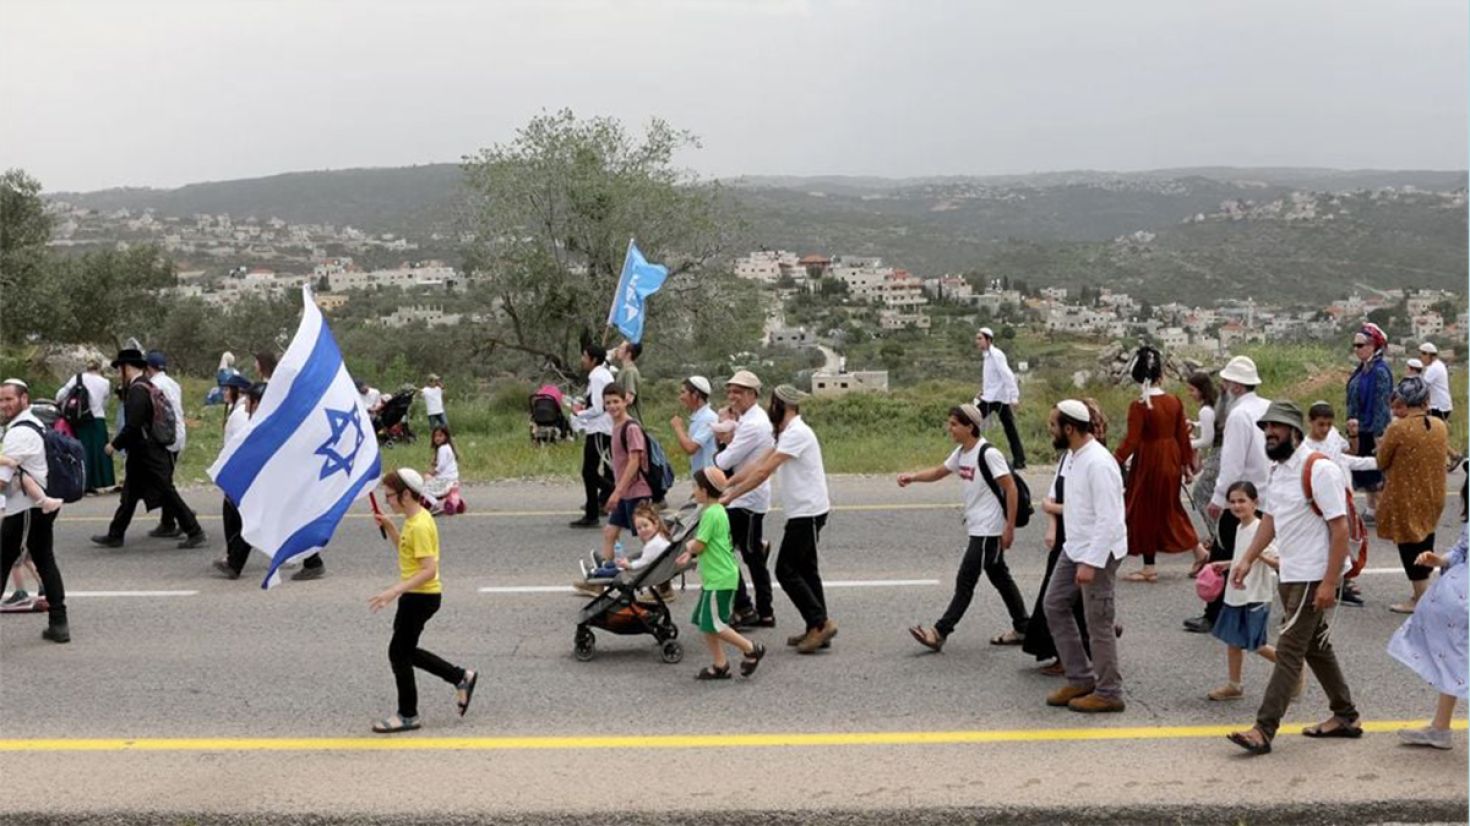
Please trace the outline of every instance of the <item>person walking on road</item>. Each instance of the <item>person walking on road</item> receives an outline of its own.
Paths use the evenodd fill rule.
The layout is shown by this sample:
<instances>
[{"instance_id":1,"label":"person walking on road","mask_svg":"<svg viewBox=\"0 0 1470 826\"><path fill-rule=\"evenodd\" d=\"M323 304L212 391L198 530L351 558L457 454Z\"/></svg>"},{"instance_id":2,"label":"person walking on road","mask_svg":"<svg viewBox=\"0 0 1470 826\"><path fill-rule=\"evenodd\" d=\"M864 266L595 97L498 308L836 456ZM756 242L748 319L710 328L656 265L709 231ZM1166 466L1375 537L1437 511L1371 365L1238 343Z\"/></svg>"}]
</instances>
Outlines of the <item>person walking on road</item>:
<instances>
[{"instance_id":1,"label":"person walking on road","mask_svg":"<svg viewBox=\"0 0 1470 826\"><path fill-rule=\"evenodd\" d=\"M170 464L170 478L174 473L187 441L187 431L182 401L183 397L182 388L167 372L167 359L165 354L157 350L147 352L147 366L146 375L149 382L161 391L173 410L175 422L175 440L167 446L167 454ZM157 538L175 538L181 535L178 516L166 503L162 509L159 523L148 535Z\"/></svg>"},{"instance_id":2,"label":"person walking on road","mask_svg":"<svg viewBox=\"0 0 1470 826\"><path fill-rule=\"evenodd\" d=\"M723 647L725 643L734 646L742 655L740 670L742 676L749 677L755 672L766 653L765 645L749 641L730 624L736 584L740 578L739 569L734 557L730 523L725 507L718 502L720 491L704 469L694 474L694 498L703 508L693 536L685 542L684 550L675 562L682 568L697 559L701 590L691 620L701 632L712 656L712 663L696 674L697 680L722 680L731 678L730 665Z\"/></svg>"},{"instance_id":3,"label":"person walking on road","mask_svg":"<svg viewBox=\"0 0 1470 826\"><path fill-rule=\"evenodd\" d=\"M1219 373L1222 398L1229 398L1220 451L1220 469L1206 514L1207 520L1216 523L1216 539L1210 550L1209 561L1224 561L1231 558L1238 521L1228 509L1228 487L1238 481L1249 481L1260 490L1264 489L1269 470L1264 437L1255 423L1268 409L1271 401L1259 397L1255 392L1261 381L1254 361L1246 356L1236 356ZM1223 595L1207 605L1204 614L1184 621L1184 630L1196 633L1209 633L1223 605Z\"/></svg>"},{"instance_id":4,"label":"person walking on road","mask_svg":"<svg viewBox=\"0 0 1470 826\"><path fill-rule=\"evenodd\" d=\"M1394 400L1404 413L1385 429L1376 451L1377 465L1384 477L1377 522L1378 536L1397 545L1402 565L1411 586L1411 599L1390 606L1390 611L1410 614L1428 587L1432 568L1415 563L1420 555L1434 548L1436 530L1443 507L1446 490L1445 469L1449 454L1448 429L1445 422L1427 412L1429 391L1424 381L1415 376L1401 380L1394 392Z\"/></svg>"},{"instance_id":5,"label":"person walking on road","mask_svg":"<svg viewBox=\"0 0 1470 826\"><path fill-rule=\"evenodd\" d=\"M156 399L158 404L169 404L158 388L152 387L144 374L148 363L139 349L123 349L112 366L120 370L127 393L123 426L106 449L109 455L126 450L125 475L120 503L106 533L92 537L93 543L106 547L121 547L138 502L143 502L146 509L165 508L172 512L185 535L179 546L182 550L205 545L207 538L193 511L187 507L173 483L174 460L166 445L158 443L152 431Z\"/></svg>"},{"instance_id":6,"label":"person walking on road","mask_svg":"<svg viewBox=\"0 0 1470 826\"><path fill-rule=\"evenodd\" d=\"M376 513L375 520L398 552L399 582L369 599L369 607L373 614L397 600L389 657L396 683L398 700L396 713L376 722L371 729L377 733L396 733L420 728L415 668L424 670L455 686L458 715L463 716L470 705L478 678L478 672L454 665L419 647L420 637L426 624L441 607L440 547L437 526L432 517L419 501L423 494L423 478L412 468L400 468L383 475L382 483L391 512L405 517L401 531L389 514Z\"/></svg>"},{"instance_id":7,"label":"person walking on road","mask_svg":"<svg viewBox=\"0 0 1470 826\"><path fill-rule=\"evenodd\" d=\"M77 409L77 420L68 422L83 447L86 461L85 472L87 493L95 493L113 488L116 483L112 458L104 451L108 441L107 418L107 405L112 395L111 383L101 375L101 360L93 358L88 360L85 371L74 375L57 391L56 402L64 414L68 409L67 400L75 393L83 394L86 398L79 397Z\"/></svg>"},{"instance_id":8,"label":"person walking on road","mask_svg":"<svg viewBox=\"0 0 1470 826\"><path fill-rule=\"evenodd\" d=\"M1004 559L1014 540L1019 500L1014 474L999 449L980 436L981 411L971 403L950 408L946 424L950 437L957 445L942 464L922 471L898 474L898 486L939 481L953 474L960 478L969 542L956 577L954 591L944 615L931 627L918 626L908 629L916 641L938 653L969 607L982 571L1002 598L1011 619L1012 628L990 640L993 645L1021 645L1029 623L1025 603Z\"/></svg>"},{"instance_id":9,"label":"person walking on road","mask_svg":"<svg viewBox=\"0 0 1470 826\"><path fill-rule=\"evenodd\" d=\"M690 414L687 430L682 417L675 415L669 422L681 450L689 457L691 474L712 464L718 447L713 429L719 418L708 402L712 387L707 378L695 375L688 378L681 385L678 397L679 402Z\"/></svg>"},{"instance_id":10,"label":"person walking on road","mask_svg":"<svg viewBox=\"0 0 1470 826\"><path fill-rule=\"evenodd\" d=\"M767 563L768 547L763 538L764 518L770 507L771 486L768 479L729 503L728 514L733 542L749 571L754 593L753 602L742 577L738 579L732 623L735 627L775 627L772 585ZM772 424L766 410L759 404L761 383L755 373L740 369L726 383L727 400L739 419L732 440L715 458L715 466L728 478L747 465L757 462L774 444Z\"/></svg>"},{"instance_id":11,"label":"person walking on road","mask_svg":"<svg viewBox=\"0 0 1470 826\"><path fill-rule=\"evenodd\" d=\"M1012 466L1016 471L1026 468L1024 445L1015 424L1014 411L1019 405L1019 389L1017 380L1007 361L1006 354L994 345L994 333L989 327L981 327L975 338L976 346L981 351L983 360L983 377L982 390L976 401L976 405L985 416L999 415L1012 455Z\"/></svg>"},{"instance_id":12,"label":"person walking on road","mask_svg":"<svg viewBox=\"0 0 1470 826\"><path fill-rule=\"evenodd\" d=\"M48 627L41 633L44 639L57 643L67 643L71 639L62 577L54 555L54 527L59 510L44 512L40 503L28 494L21 481L27 476L43 489L48 481L48 469L43 436L44 426L30 409L29 385L18 379L8 379L0 383L0 418L6 425L1 452L16 463L0 464L0 497L4 518L0 522L0 586L4 583L23 552L28 552L38 574L48 606Z\"/></svg>"},{"instance_id":13,"label":"person walking on road","mask_svg":"<svg viewBox=\"0 0 1470 826\"><path fill-rule=\"evenodd\" d=\"M1440 357L1437 346L1431 342L1423 342L1419 348L1420 358L1424 366L1422 377L1429 389L1429 400L1428 404L1429 414L1443 420L1448 423L1454 410L1447 367Z\"/></svg>"},{"instance_id":14,"label":"person walking on road","mask_svg":"<svg viewBox=\"0 0 1470 826\"><path fill-rule=\"evenodd\" d=\"M226 547L226 556L213 562L213 567L228 579L238 579L248 558L251 546L242 536L243 520L236 505L226 494L223 498L222 518ZM221 452L227 449L233 440L247 428L252 407L249 401L250 381L241 374L233 373L227 377L222 389L222 398L227 410L221 447Z\"/></svg>"},{"instance_id":15,"label":"person walking on road","mask_svg":"<svg viewBox=\"0 0 1470 826\"><path fill-rule=\"evenodd\" d=\"M1232 566L1228 588L1245 589L1255 563L1274 541L1278 551L1279 593L1286 619L1276 646L1276 661L1253 728L1228 734L1230 741L1255 755L1269 753L1282 717L1298 692L1304 666L1309 666L1328 698L1333 717L1303 730L1305 736L1317 738L1358 738L1363 734L1358 713L1331 643L1331 622L1343 573L1348 567L1347 481L1336 463L1307 449L1302 440L1305 432L1302 412L1295 403L1277 400L1257 422L1265 435L1269 460L1273 462L1262 501L1263 516L1243 559Z\"/></svg>"},{"instance_id":16,"label":"person walking on road","mask_svg":"<svg viewBox=\"0 0 1470 826\"><path fill-rule=\"evenodd\" d=\"M1275 571L1279 566L1275 545L1270 543L1259 556L1262 564L1254 567L1240 589L1227 588L1224 593L1225 604L1211 634L1227 646L1227 682L1207 693L1207 700L1226 701L1242 698L1244 652L1255 652L1270 662L1275 662L1275 648L1268 643L1268 629L1271 605L1279 585ZM1242 481L1231 485L1228 494L1231 511L1238 521L1231 561L1211 563L1223 578L1234 564L1242 560L1259 527L1258 510L1259 494L1253 483Z\"/></svg>"},{"instance_id":17,"label":"person walking on road","mask_svg":"<svg viewBox=\"0 0 1470 826\"><path fill-rule=\"evenodd\" d=\"M612 420L613 432L611 443L612 466L616 481L604 507L609 516L607 525L603 528L601 558L604 564L615 563L615 548L623 530L634 531L634 513L642 503L651 502L652 491L647 479L649 465L647 437L641 425L628 414L625 391L615 383L605 385L603 392L603 406Z\"/></svg>"},{"instance_id":18,"label":"person walking on road","mask_svg":"<svg viewBox=\"0 0 1470 826\"><path fill-rule=\"evenodd\" d=\"M619 365L619 369L616 379L617 384L623 389L627 403L629 415L641 423L641 374L636 363L643 349L640 343L625 341L614 352Z\"/></svg>"},{"instance_id":19,"label":"person walking on road","mask_svg":"<svg viewBox=\"0 0 1470 826\"><path fill-rule=\"evenodd\" d=\"M589 342L582 348L581 365L588 374L588 391L584 402L573 406L573 430L585 433L581 471L584 488L583 517L570 523L573 528L596 528L601 526L600 515L614 484L610 467L612 420L603 407L603 390L615 380L605 363L606 355L604 348L597 344Z\"/></svg>"},{"instance_id":20,"label":"person walking on road","mask_svg":"<svg viewBox=\"0 0 1470 826\"><path fill-rule=\"evenodd\" d=\"M1375 456L1377 443L1391 421L1389 402L1393 387L1393 376L1386 357L1387 335L1375 324L1367 323L1354 335L1353 352L1360 361L1348 381L1346 394L1348 435L1356 447L1355 456ZM1381 471L1353 471L1353 489L1365 492L1367 506L1363 518L1369 526L1374 525L1383 478Z\"/></svg>"},{"instance_id":21,"label":"person walking on road","mask_svg":"<svg viewBox=\"0 0 1470 826\"><path fill-rule=\"evenodd\" d=\"M758 460L744 465L720 498L721 505L733 502L768 480L774 474L786 519L776 565L776 578L803 618L804 632L787 638L787 644L796 647L799 654L811 654L828 647L839 629L828 613L818 561L817 546L831 508L821 446L814 432L801 416L800 405L808 395L787 384L773 389L768 416L775 424L775 445Z\"/></svg>"},{"instance_id":22,"label":"person walking on road","mask_svg":"<svg viewBox=\"0 0 1470 826\"><path fill-rule=\"evenodd\" d=\"M1127 532L1122 477L1115 458L1094 438L1090 409L1081 401L1069 399L1056 404L1054 447L1070 451L1066 469L1067 489L1062 513L1068 532L1047 592L1044 610L1068 682L1045 698L1048 705L1085 713L1118 712L1125 710L1115 622L1115 583L1117 570L1127 551ZM1086 615L1091 654L1082 644L1080 630L1072 615L1074 599L1080 594Z\"/></svg>"}]
</instances>

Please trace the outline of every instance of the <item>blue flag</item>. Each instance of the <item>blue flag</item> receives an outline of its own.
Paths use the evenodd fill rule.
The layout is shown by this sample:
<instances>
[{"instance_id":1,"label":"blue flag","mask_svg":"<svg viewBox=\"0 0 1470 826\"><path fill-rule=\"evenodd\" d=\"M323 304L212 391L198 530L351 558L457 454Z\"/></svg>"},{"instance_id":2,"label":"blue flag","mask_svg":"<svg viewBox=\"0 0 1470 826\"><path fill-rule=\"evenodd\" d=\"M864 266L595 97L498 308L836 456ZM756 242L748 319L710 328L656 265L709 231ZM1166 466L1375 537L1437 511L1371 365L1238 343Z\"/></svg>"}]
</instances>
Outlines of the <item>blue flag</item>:
<instances>
[{"instance_id":1,"label":"blue flag","mask_svg":"<svg viewBox=\"0 0 1470 826\"><path fill-rule=\"evenodd\" d=\"M631 342L640 343L646 314L644 300L659 290L667 277L668 271L666 266L648 263L635 243L630 242L624 265L607 323L617 328Z\"/></svg>"}]
</instances>

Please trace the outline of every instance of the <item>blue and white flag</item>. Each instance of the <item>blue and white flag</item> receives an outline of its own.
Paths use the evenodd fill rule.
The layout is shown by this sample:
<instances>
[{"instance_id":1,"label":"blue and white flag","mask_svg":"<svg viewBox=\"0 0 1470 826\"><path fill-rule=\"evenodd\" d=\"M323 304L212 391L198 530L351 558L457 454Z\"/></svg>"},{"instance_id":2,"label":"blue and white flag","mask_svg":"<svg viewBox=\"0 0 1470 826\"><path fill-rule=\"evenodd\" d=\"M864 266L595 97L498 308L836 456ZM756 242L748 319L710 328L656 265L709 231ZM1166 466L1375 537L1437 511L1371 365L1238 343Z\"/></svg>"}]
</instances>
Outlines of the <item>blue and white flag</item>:
<instances>
[{"instance_id":1,"label":"blue and white flag","mask_svg":"<svg viewBox=\"0 0 1470 826\"><path fill-rule=\"evenodd\" d=\"M634 242L630 241L621 276L608 319L607 324L617 328L631 342L640 343L646 314L644 304L645 299L660 289L668 274L666 266L648 263Z\"/></svg>"},{"instance_id":2,"label":"blue and white flag","mask_svg":"<svg viewBox=\"0 0 1470 826\"><path fill-rule=\"evenodd\" d=\"M284 562L311 554L328 543L345 512L360 498L371 492L381 472L381 458L370 416L362 407L337 345L307 286L300 326L269 381L266 392L247 426L230 440L208 473L238 508L243 522L242 538L272 558L262 588L279 583L278 569Z\"/></svg>"}]
</instances>

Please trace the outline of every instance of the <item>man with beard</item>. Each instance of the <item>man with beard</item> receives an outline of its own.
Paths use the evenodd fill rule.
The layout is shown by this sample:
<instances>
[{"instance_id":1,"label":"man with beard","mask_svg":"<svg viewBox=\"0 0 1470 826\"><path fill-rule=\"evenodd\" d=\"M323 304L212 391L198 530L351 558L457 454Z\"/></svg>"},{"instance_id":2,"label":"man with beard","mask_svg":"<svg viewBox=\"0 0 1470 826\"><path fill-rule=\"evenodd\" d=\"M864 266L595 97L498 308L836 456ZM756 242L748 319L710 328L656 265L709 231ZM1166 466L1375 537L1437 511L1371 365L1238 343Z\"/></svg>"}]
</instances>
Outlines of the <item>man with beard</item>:
<instances>
[{"instance_id":1,"label":"man with beard","mask_svg":"<svg viewBox=\"0 0 1470 826\"><path fill-rule=\"evenodd\" d=\"M1270 753L1271 742L1297 688L1304 664L1310 667L1328 698L1333 717L1303 730L1305 736L1317 738L1360 738L1364 732L1330 640L1329 613L1334 607L1348 555L1347 487L1343 473L1333 461L1304 447L1303 415L1295 403L1276 401L1258 421L1264 432L1268 458L1274 463L1262 499L1263 517L1244 558L1232 569L1230 587L1243 588L1246 577L1267 546L1275 541L1279 556L1280 596L1287 619L1277 643L1277 658L1253 728L1227 735L1229 740L1255 755ZM1310 498L1305 481L1310 478Z\"/></svg>"},{"instance_id":2,"label":"man with beard","mask_svg":"<svg viewBox=\"0 0 1470 826\"><path fill-rule=\"evenodd\" d=\"M1044 611L1068 683L1045 698L1048 705L1085 713L1118 712L1125 710L1116 636L1114 590L1118 566L1127 552L1127 533L1121 471L1111 453L1094 438L1091 413L1082 401L1070 399L1057 403L1051 422L1054 448L1069 451L1065 468L1067 490L1062 504L1066 535L1044 599ZM1073 615L1073 603L1080 591L1091 647L1091 657L1082 643L1080 629Z\"/></svg>"}]
</instances>

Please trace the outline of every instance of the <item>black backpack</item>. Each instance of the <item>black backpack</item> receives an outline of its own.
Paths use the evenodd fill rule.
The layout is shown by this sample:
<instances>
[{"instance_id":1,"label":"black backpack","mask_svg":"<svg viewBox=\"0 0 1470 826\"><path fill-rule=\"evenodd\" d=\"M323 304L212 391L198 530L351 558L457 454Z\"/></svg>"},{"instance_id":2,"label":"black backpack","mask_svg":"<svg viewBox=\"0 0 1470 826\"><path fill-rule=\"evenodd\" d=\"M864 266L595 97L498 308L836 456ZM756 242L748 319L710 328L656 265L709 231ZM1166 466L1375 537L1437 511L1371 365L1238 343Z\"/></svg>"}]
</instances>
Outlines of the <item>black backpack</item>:
<instances>
[{"instance_id":1,"label":"black backpack","mask_svg":"<svg viewBox=\"0 0 1470 826\"><path fill-rule=\"evenodd\" d=\"M623 427L620 433L621 448L627 453L627 426L638 426L643 433L647 447L645 459L646 467L640 465L640 473L649 485L654 503L662 502L675 481L675 475L666 453L655 437L634 420ZM615 475L619 469L614 468Z\"/></svg>"},{"instance_id":2,"label":"black backpack","mask_svg":"<svg viewBox=\"0 0 1470 826\"><path fill-rule=\"evenodd\" d=\"M41 435L43 441L48 475L45 492L48 497L60 499L66 503L73 503L82 499L86 491L85 450L78 440L53 429L47 429L32 421L21 421L16 425L29 427Z\"/></svg>"},{"instance_id":3,"label":"black backpack","mask_svg":"<svg viewBox=\"0 0 1470 826\"><path fill-rule=\"evenodd\" d=\"M94 418L91 412L90 393L84 383L82 373L77 373L74 380L74 384L62 404L61 409L61 415L74 429L82 424L89 422Z\"/></svg>"},{"instance_id":4,"label":"black backpack","mask_svg":"<svg viewBox=\"0 0 1470 826\"><path fill-rule=\"evenodd\" d=\"M1027 526L1034 512L1029 487L1023 478L1012 469L1010 474L1016 485L1018 500L1015 527L1019 528ZM985 482L1004 510L1006 506L1005 496L992 474L985 460L985 451L989 449L999 450L992 444L986 441L977 455L977 465ZM1007 467L1011 468L1008 460Z\"/></svg>"}]
</instances>

